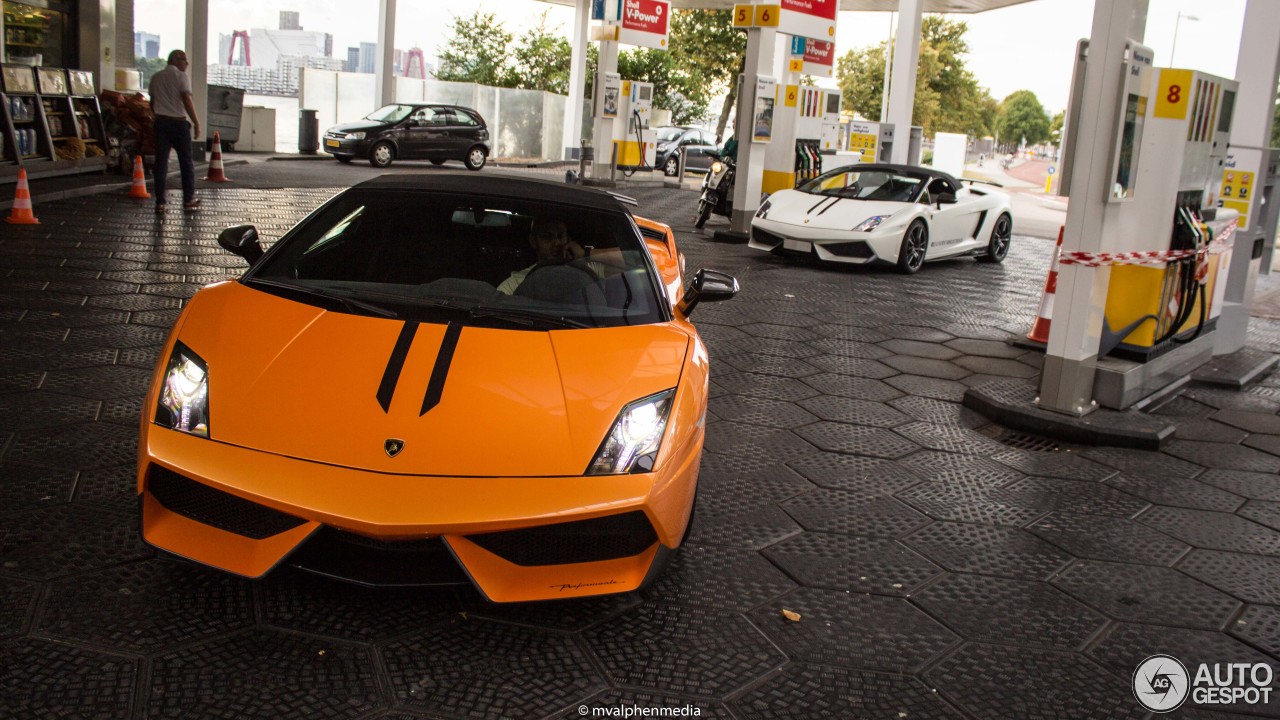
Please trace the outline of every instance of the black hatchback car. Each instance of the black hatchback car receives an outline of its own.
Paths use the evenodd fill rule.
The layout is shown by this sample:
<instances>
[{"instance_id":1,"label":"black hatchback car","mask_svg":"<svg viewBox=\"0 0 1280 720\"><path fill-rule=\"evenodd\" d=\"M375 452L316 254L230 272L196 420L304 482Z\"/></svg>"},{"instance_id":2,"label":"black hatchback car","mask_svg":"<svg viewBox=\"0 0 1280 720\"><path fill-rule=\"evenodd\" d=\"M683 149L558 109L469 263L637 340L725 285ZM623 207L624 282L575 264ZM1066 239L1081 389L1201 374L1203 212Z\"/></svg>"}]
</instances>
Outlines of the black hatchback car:
<instances>
[{"instance_id":1,"label":"black hatchback car","mask_svg":"<svg viewBox=\"0 0 1280 720\"><path fill-rule=\"evenodd\" d=\"M657 129L657 154L656 167L662 170L667 177L674 177L678 171L678 157L680 150L684 148L686 159L686 169L702 172L707 172L716 157L717 146L711 133L697 128L677 126L668 126Z\"/></svg>"},{"instance_id":2,"label":"black hatchback car","mask_svg":"<svg viewBox=\"0 0 1280 720\"><path fill-rule=\"evenodd\" d=\"M396 103L384 106L359 121L336 125L326 130L323 140L324 150L341 162L349 162L356 157L366 157L375 168L385 168L397 159L426 159L439 166L448 160L461 160L469 170L480 170L485 164L490 151L488 127L480 114L472 109L453 105Z\"/></svg>"}]
</instances>

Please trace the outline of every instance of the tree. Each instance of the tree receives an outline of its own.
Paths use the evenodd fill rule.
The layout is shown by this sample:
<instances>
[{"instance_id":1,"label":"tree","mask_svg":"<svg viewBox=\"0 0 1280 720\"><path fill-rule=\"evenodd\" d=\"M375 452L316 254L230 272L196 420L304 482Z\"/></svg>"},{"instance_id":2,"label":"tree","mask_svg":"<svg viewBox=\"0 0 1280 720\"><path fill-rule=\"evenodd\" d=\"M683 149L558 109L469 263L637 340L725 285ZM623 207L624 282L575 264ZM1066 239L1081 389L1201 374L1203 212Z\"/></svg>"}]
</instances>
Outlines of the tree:
<instances>
[{"instance_id":1,"label":"tree","mask_svg":"<svg viewBox=\"0 0 1280 720\"><path fill-rule=\"evenodd\" d=\"M999 116L997 120L998 139L1003 143L1019 143L1023 141L1029 145L1035 145L1050 139L1050 118L1034 94L1028 90L1019 90L1011 94L1001 102Z\"/></svg>"},{"instance_id":2,"label":"tree","mask_svg":"<svg viewBox=\"0 0 1280 720\"><path fill-rule=\"evenodd\" d=\"M1050 133L1049 142L1056 146L1061 146L1062 142L1062 131L1064 127L1065 119L1065 111L1060 111L1053 116L1050 125Z\"/></svg>"},{"instance_id":3,"label":"tree","mask_svg":"<svg viewBox=\"0 0 1280 720\"><path fill-rule=\"evenodd\" d=\"M922 126L928 136L938 132L957 132L978 136L991 134L997 104L987 91L979 86L975 77L965 66L963 56L969 49L964 37L968 24L936 15L928 15L923 18L914 102L913 124ZM878 119L881 114L885 77L886 42L851 51L837 59L836 74L842 94L843 105L864 117Z\"/></svg>"},{"instance_id":4,"label":"tree","mask_svg":"<svg viewBox=\"0 0 1280 720\"><path fill-rule=\"evenodd\" d=\"M141 87L147 88L150 80L153 75L163 69L167 64L167 58L150 58L140 57L135 59L135 69L140 70L140 79Z\"/></svg>"},{"instance_id":5,"label":"tree","mask_svg":"<svg viewBox=\"0 0 1280 720\"><path fill-rule=\"evenodd\" d=\"M681 95L700 111L695 114L697 120L705 115L710 98L722 92L728 92L724 104L720 110L717 128L717 139L723 138L728 116L736 100L738 87L737 79L745 59L746 35L732 26L732 10L679 10L672 13L669 44Z\"/></svg>"},{"instance_id":6,"label":"tree","mask_svg":"<svg viewBox=\"0 0 1280 720\"><path fill-rule=\"evenodd\" d=\"M544 91L560 94L568 94L568 87L572 52L570 43L564 38L549 32L546 26L548 10L544 12L538 20L538 24L521 37L510 52L510 65L503 69L503 86Z\"/></svg>"},{"instance_id":7,"label":"tree","mask_svg":"<svg viewBox=\"0 0 1280 720\"><path fill-rule=\"evenodd\" d=\"M510 76L505 70L507 51L513 37L492 13L482 13L477 9L470 18L454 17L451 36L440 52L441 67L436 74L437 78L444 81L471 82L485 85L503 87Z\"/></svg>"}]
</instances>

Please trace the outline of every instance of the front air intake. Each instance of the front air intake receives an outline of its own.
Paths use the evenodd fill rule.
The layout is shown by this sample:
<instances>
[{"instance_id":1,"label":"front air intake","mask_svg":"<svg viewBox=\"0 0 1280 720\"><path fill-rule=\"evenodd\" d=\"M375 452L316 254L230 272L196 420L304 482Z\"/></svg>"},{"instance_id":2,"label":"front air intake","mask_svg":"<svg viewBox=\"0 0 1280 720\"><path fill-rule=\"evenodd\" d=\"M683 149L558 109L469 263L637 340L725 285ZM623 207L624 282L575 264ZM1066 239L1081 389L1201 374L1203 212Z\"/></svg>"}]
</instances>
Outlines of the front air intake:
<instances>
[{"instance_id":1,"label":"front air intake","mask_svg":"<svg viewBox=\"0 0 1280 720\"><path fill-rule=\"evenodd\" d=\"M515 530L465 536L472 542L484 549L514 564L524 566L538 566L571 564L610 560L635 556L646 550L657 541L656 533L643 511L633 512L587 520Z\"/></svg>"},{"instance_id":2,"label":"front air intake","mask_svg":"<svg viewBox=\"0 0 1280 720\"><path fill-rule=\"evenodd\" d=\"M277 511L213 488L157 465L152 465L148 472L147 489L162 506L174 513L212 527L256 540L264 539L292 529L306 523L303 519Z\"/></svg>"}]
</instances>

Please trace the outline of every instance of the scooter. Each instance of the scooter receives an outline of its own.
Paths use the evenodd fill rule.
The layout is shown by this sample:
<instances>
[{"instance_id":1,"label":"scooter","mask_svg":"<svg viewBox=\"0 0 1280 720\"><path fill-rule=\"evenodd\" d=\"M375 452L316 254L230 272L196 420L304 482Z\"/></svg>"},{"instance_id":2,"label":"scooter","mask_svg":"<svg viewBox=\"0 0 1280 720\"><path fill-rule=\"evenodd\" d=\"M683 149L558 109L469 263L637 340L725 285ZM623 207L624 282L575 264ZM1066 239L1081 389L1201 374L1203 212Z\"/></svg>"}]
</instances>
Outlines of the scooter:
<instances>
[{"instance_id":1,"label":"scooter","mask_svg":"<svg viewBox=\"0 0 1280 720\"><path fill-rule=\"evenodd\" d=\"M723 158L714 162L704 178L694 227L698 229L702 229L712 213L731 218L735 170L735 164L732 159Z\"/></svg>"}]
</instances>

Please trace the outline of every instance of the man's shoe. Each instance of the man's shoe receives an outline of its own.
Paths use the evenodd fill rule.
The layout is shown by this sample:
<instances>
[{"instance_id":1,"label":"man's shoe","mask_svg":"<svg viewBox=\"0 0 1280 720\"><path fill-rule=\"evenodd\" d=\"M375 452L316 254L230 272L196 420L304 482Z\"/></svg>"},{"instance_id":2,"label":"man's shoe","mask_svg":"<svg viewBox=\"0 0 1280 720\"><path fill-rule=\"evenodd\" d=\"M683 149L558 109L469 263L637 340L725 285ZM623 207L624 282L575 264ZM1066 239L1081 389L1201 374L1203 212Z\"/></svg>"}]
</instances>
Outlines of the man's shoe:
<instances>
[{"instance_id":1,"label":"man's shoe","mask_svg":"<svg viewBox=\"0 0 1280 720\"><path fill-rule=\"evenodd\" d=\"M183 206L184 210L194 210L198 209L201 203L201 200L197 198L192 200L188 202L185 202Z\"/></svg>"}]
</instances>

